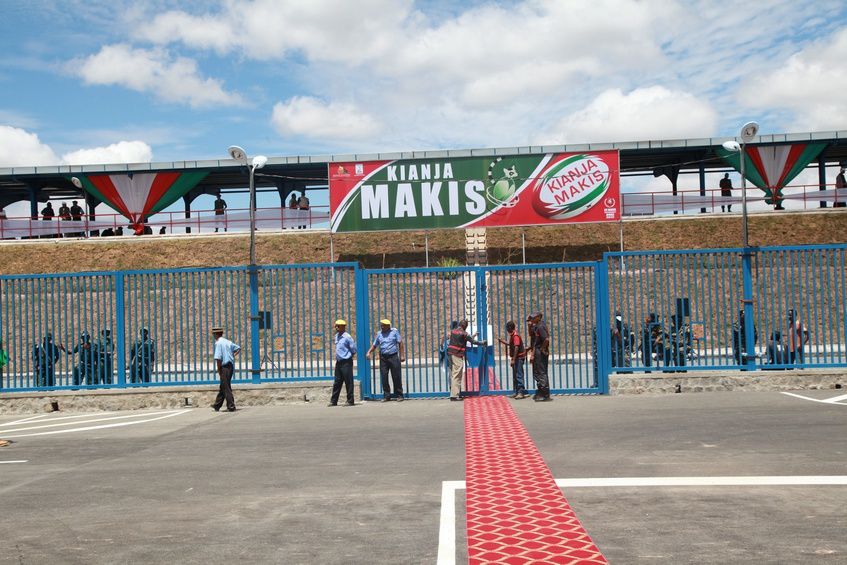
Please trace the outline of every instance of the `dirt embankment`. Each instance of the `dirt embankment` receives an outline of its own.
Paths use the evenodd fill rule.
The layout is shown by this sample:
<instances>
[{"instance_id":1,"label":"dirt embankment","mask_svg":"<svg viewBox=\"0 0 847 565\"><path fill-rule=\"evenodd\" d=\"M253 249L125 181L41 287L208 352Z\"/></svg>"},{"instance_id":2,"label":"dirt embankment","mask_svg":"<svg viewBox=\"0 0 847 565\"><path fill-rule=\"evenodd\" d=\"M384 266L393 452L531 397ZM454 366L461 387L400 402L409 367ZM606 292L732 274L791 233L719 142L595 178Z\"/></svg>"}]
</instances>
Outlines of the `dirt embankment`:
<instances>
[{"instance_id":1,"label":"dirt embankment","mask_svg":"<svg viewBox=\"0 0 847 565\"><path fill-rule=\"evenodd\" d=\"M45 273L241 265L248 264L249 235L228 234L208 237L148 237L122 239L60 240L5 242L0 246L0 274ZM521 233L525 234L527 263L598 260L604 252L620 250L619 224L590 224L547 227L488 229L488 261L493 264L518 263L522 260ZM624 223L624 250L652 250L739 247L741 239L741 218L735 215L722 217L628 221ZM765 246L847 242L847 212L831 210L811 213L788 213L777 215L754 215L749 218L749 238L751 245ZM425 262L425 236L423 232L390 232L340 235L332 236L336 260L359 262L368 268L424 266ZM260 264L279 264L325 262L330 261L330 236L326 234L292 232L257 236L257 259ZM430 266L445 258L465 259L464 231L459 230L441 230L428 233Z\"/></svg>"}]
</instances>

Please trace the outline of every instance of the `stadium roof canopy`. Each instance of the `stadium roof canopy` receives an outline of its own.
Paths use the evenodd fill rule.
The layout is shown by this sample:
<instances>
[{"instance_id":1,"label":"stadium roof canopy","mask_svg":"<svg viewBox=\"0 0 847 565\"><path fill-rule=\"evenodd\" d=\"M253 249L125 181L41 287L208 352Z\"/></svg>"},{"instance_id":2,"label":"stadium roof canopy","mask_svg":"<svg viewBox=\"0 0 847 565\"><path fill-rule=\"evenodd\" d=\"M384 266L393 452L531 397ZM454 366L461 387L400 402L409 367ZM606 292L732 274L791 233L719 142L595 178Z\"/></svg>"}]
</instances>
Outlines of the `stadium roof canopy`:
<instances>
[{"instance_id":1,"label":"stadium roof canopy","mask_svg":"<svg viewBox=\"0 0 847 565\"><path fill-rule=\"evenodd\" d=\"M722 143L737 138L720 137L673 140L654 140L627 142L469 149L278 157L271 157L263 169L256 174L256 188L276 188L283 196L291 190L300 190L310 186L325 186L327 182L327 163L424 158L429 159L610 150L620 150L622 175L657 174L669 167L681 172L696 172L702 170L727 169L727 165L714 152ZM245 166L232 159L79 166L73 165L0 168L0 207L21 200L82 197L81 193L69 180L74 174L118 173L201 170L209 173L187 197L189 202L198 195L247 190L247 175ZM770 145L786 143L821 142L828 144L821 157L826 164L847 162L847 131L804 133L778 134L757 136L749 145Z\"/></svg>"}]
</instances>

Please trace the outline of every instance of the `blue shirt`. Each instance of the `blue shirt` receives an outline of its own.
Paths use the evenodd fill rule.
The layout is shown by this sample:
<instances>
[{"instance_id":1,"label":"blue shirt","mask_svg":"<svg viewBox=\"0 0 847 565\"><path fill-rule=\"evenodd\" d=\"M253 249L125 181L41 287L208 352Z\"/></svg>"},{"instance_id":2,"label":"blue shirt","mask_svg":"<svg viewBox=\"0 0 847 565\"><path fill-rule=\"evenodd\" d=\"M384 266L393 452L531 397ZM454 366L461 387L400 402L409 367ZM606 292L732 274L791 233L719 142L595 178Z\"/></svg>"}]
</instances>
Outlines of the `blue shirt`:
<instances>
[{"instance_id":1,"label":"blue shirt","mask_svg":"<svg viewBox=\"0 0 847 565\"><path fill-rule=\"evenodd\" d=\"M214 359L216 360L220 360L222 365L230 364L234 364L234 354L241 350L240 346L237 345L223 337L221 337L215 342Z\"/></svg>"},{"instance_id":2,"label":"blue shirt","mask_svg":"<svg viewBox=\"0 0 847 565\"><path fill-rule=\"evenodd\" d=\"M382 355L393 355L398 353L399 345L402 341L402 338L399 332L396 328L392 328L387 332L381 331L377 333L372 346L379 346L379 350Z\"/></svg>"},{"instance_id":3,"label":"blue shirt","mask_svg":"<svg viewBox=\"0 0 847 565\"><path fill-rule=\"evenodd\" d=\"M336 360L346 360L351 359L356 353L356 345L349 333L344 332L340 335L337 331L335 335Z\"/></svg>"}]
</instances>

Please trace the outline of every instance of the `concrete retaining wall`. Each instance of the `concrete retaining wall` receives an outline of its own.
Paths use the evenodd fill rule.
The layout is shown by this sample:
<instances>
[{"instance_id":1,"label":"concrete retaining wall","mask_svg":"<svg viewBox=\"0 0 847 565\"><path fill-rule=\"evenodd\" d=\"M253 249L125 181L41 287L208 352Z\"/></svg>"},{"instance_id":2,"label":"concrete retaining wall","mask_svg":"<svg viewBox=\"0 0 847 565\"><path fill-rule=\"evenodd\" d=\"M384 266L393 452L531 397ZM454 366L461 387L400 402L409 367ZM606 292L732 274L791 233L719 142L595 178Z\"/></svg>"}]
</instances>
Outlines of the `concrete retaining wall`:
<instances>
[{"instance_id":1,"label":"concrete retaining wall","mask_svg":"<svg viewBox=\"0 0 847 565\"><path fill-rule=\"evenodd\" d=\"M828 389L847 388L847 369L807 369L803 370L773 371L753 371L749 372L733 371L722 372L708 371L682 373L616 374L610 375L610 394L616 395L631 394L661 394L679 392L683 393L729 391L782 391L812 389Z\"/></svg>"},{"instance_id":2,"label":"concrete retaining wall","mask_svg":"<svg viewBox=\"0 0 847 565\"><path fill-rule=\"evenodd\" d=\"M3 393L0 397L0 414L27 414L53 411L56 402L59 410L73 412L148 409L170 409L188 407L209 407L215 399L218 389L215 384L183 387L159 387L107 390ZM333 382L329 380L300 383L273 383L257 385L234 385L233 389L237 407L250 406L292 404L302 404L306 402L328 403ZM355 397L359 398L358 382ZM342 389L342 404L346 392Z\"/></svg>"}]
</instances>

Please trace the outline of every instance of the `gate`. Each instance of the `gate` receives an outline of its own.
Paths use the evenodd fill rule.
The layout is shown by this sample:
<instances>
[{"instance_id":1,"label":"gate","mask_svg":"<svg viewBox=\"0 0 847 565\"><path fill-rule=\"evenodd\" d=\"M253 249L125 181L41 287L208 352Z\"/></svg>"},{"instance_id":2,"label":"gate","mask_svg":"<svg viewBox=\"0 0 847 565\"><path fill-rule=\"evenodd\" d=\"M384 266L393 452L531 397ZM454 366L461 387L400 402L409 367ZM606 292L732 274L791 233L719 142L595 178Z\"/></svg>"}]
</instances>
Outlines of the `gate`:
<instances>
[{"instance_id":1,"label":"gate","mask_svg":"<svg viewBox=\"0 0 847 565\"><path fill-rule=\"evenodd\" d=\"M463 390L471 394L510 394L513 389L511 369L506 348L497 339L506 340L506 322L515 320L518 331L528 345L526 318L537 310L542 312L551 334L549 374L551 391L558 393L601 393L607 390L605 373L595 359L595 331L599 308L605 308L605 300L596 300L607 292L601 289L605 277L598 275L598 263L586 263L446 268L364 270L363 278L362 328L370 328L359 356L359 377L372 398L382 397L383 390L377 364L363 356L379 329L379 320L387 317L403 336L406 354L403 370L404 393L414 397L448 396L449 392L449 368L445 348L445 340L453 322L468 319L468 332L489 343L486 347L468 347ZM533 389L532 369L527 365L524 378L528 389ZM602 330L598 337L603 340L606 332Z\"/></svg>"}]
</instances>

